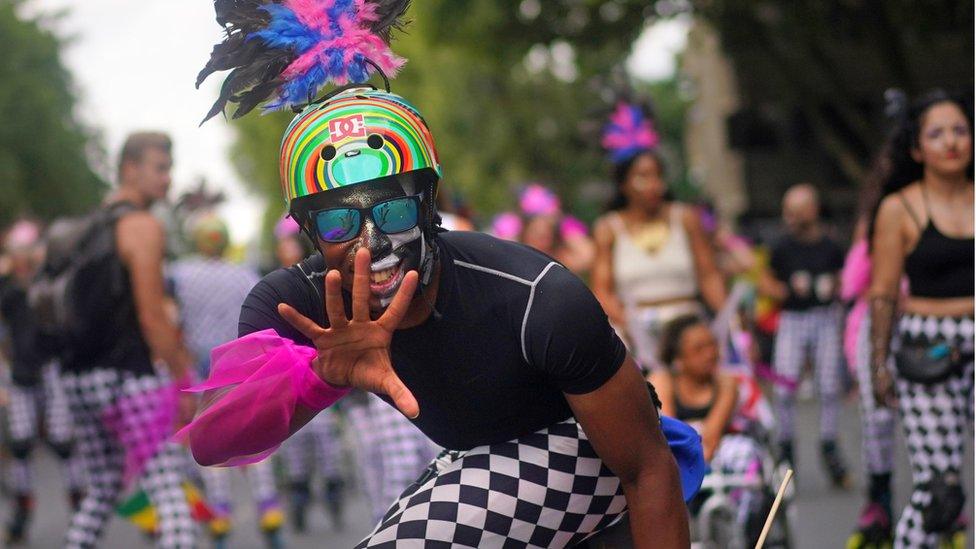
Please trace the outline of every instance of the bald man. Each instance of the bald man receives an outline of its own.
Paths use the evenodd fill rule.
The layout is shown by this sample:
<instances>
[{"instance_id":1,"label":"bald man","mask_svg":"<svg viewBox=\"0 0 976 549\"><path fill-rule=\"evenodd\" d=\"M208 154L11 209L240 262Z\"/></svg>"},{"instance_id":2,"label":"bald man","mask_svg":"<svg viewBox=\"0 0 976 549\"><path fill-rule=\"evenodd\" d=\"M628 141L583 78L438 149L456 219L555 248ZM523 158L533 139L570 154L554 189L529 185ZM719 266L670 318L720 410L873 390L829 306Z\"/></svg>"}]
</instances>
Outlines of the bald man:
<instances>
[{"instance_id":1,"label":"bald man","mask_svg":"<svg viewBox=\"0 0 976 549\"><path fill-rule=\"evenodd\" d=\"M841 354L842 308L838 300L839 272L843 266L845 250L827 235L820 218L820 203L816 188L805 182L790 188L784 195L782 215L787 234L773 247L769 269L764 275L759 289L778 300L782 307L773 356L775 370L784 381L776 386L779 427L778 435L782 459L793 464L793 455L796 389L807 359L813 363L821 405L820 433L823 462L832 483L838 487L847 486L848 480L846 466L837 445L837 418L844 381Z\"/></svg>"}]
</instances>

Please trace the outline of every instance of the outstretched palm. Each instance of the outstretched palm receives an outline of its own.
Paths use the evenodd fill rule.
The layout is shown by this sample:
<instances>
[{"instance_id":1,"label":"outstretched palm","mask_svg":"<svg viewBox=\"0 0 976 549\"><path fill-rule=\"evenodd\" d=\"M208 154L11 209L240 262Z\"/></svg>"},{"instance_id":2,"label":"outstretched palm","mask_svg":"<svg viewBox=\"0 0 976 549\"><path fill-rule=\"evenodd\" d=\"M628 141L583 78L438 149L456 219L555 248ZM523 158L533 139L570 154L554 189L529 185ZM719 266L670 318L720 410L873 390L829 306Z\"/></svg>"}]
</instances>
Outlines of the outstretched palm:
<instances>
[{"instance_id":1,"label":"outstretched palm","mask_svg":"<svg viewBox=\"0 0 976 549\"><path fill-rule=\"evenodd\" d=\"M414 271L407 273L393 300L381 316L375 320L370 319L369 301L370 253L363 247L355 255L352 295L352 319L346 317L341 289L341 275L336 271L330 270L325 277L325 308L330 327L326 330L285 303L279 304L278 309L283 318L312 341L319 353L313 364L316 373L330 385L353 387L371 392L389 395L398 409L408 417L413 418L419 416L419 405L414 397L393 370L389 350L393 333L407 312L419 278Z\"/></svg>"}]
</instances>

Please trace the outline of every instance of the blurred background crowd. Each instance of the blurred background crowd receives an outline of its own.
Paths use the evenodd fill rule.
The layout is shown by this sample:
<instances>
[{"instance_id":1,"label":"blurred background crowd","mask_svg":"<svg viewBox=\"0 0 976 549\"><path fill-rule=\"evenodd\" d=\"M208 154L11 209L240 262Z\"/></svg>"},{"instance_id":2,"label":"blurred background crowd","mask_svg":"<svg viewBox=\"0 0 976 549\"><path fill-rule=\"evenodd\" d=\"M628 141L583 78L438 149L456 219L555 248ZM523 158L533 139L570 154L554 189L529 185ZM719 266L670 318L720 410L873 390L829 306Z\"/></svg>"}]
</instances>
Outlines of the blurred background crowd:
<instances>
[{"instance_id":1,"label":"blurred background crowd","mask_svg":"<svg viewBox=\"0 0 976 549\"><path fill-rule=\"evenodd\" d=\"M768 428L763 443L773 461L822 478L855 509L838 524L822 498L802 514L803 490L797 491L782 542L819 548L868 530L882 513L892 529L909 489L891 499L895 455L893 428L844 417L872 398L869 377L857 372L858 329L844 326L866 289L842 289L842 271L864 251L880 200L890 189L892 135L906 124L924 124L908 107L934 88L947 90L969 136L962 169L972 194L973 3L958 1L912 2L636 0L417 0L411 7L409 31L397 36L394 48L410 61L393 83L394 91L417 102L434 132L444 171L438 203L445 229L483 231L542 250L586 280L620 334L660 389L666 413L700 423L707 459L715 457L722 439L742 417L740 403L756 398L746 415ZM277 162L278 143L292 113L272 113L195 128L216 92L209 84L184 101L215 33L209 26L187 51L178 36L211 23L211 3L94 1L17 0L0 3L0 236L0 278L27 280L43 261L45 230L58 220L94 210L115 184L118 146L133 130L162 130L174 139L169 195L152 209L167 227L166 277L170 312L205 376L209 349L236 337L236 313L258 276L300 260L312 249L283 213ZM250 498L221 470L188 468L187 493L215 544L228 543L232 517L255 522L266 541L237 539L233 546L284 545L278 531L287 525L295 545L348 547L436 452L396 411L363 394L310 424L263 467L248 467ZM27 429L3 422L7 541L29 543L31 522L59 532L67 526L59 507L77 506L86 489L55 367L40 364L33 379L18 379L12 365L19 310L0 308L0 407L8 416L25 391L32 394ZM614 157L611 130L616 124L648 131L641 153ZM48 478L32 481L30 467L51 471L51 456L63 462L65 500L36 494L44 489L61 490ZM128 493L116 512L151 534L146 501ZM968 523L960 522L943 541L965 547ZM105 545L122 547L136 539L115 529ZM818 445L804 457L796 441L803 437ZM859 432L882 440L862 450ZM52 453L28 442L44 436ZM335 536L322 545L309 532ZM257 513L246 520L232 503ZM842 534L817 531L828 522ZM317 501L327 513L310 517Z\"/></svg>"}]
</instances>

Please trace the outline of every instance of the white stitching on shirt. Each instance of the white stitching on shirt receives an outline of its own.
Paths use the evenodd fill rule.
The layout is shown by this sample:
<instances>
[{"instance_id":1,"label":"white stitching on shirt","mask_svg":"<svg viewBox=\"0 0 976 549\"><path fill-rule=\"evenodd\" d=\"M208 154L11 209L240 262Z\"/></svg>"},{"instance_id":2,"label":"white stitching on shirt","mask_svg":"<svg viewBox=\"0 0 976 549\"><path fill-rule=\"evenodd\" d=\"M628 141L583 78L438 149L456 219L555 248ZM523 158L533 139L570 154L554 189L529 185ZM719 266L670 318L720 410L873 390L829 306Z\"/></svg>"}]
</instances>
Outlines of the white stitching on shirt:
<instances>
[{"instance_id":1,"label":"white stitching on shirt","mask_svg":"<svg viewBox=\"0 0 976 549\"><path fill-rule=\"evenodd\" d=\"M455 265L460 266L494 275L526 285L530 287L530 292L525 311L521 328L520 339L522 354L526 362L529 362L525 340L526 329L529 316L534 299L536 287L541 280L553 266L562 266L556 262L550 262L533 281L531 281L497 270L456 260L454 260Z\"/></svg>"}]
</instances>

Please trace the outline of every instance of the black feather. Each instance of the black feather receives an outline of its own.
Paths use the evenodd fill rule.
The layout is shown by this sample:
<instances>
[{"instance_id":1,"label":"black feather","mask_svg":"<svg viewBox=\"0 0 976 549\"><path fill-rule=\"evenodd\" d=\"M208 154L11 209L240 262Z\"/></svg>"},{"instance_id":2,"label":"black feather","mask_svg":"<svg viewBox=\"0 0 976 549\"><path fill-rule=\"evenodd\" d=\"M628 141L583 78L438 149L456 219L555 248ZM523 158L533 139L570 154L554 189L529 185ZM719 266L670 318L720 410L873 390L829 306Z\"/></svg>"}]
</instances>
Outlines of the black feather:
<instances>
[{"instance_id":1,"label":"black feather","mask_svg":"<svg viewBox=\"0 0 976 549\"><path fill-rule=\"evenodd\" d=\"M290 51L282 49L269 49L263 48L254 55L249 56L246 62L240 64L230 72L224 81L216 101L201 124L224 110L228 102L236 102L243 97L248 97L249 102L254 101L255 105L272 94L277 86L264 86L271 81L278 81L278 77L293 60L295 55ZM250 90L258 90L254 95L244 93ZM264 96L257 100L259 94ZM249 112L253 106L244 111Z\"/></svg>"},{"instance_id":2,"label":"black feather","mask_svg":"<svg viewBox=\"0 0 976 549\"><path fill-rule=\"evenodd\" d=\"M215 45L205 66L198 74L196 82L197 88L212 74L219 71L230 71L222 84L218 97L201 124L225 110L228 102L239 104L232 117L237 118L253 110L257 105L273 96L285 82L281 75L297 55L289 49L271 48L261 40L247 40L251 34L266 27L272 18L263 7L269 4L280 4L284 0L214 0L216 20L224 28L225 36L222 42ZM378 19L370 25L370 30L388 42L392 30L401 30L404 24L403 17L410 4L410 0L369 0L375 5Z\"/></svg>"},{"instance_id":3,"label":"black feather","mask_svg":"<svg viewBox=\"0 0 976 549\"><path fill-rule=\"evenodd\" d=\"M375 0L371 3L376 6L376 12L379 17L378 20L370 25L370 30L381 37L388 43L390 42L390 35L392 30L402 31L407 22L402 18L410 5L411 0Z\"/></svg>"},{"instance_id":4,"label":"black feather","mask_svg":"<svg viewBox=\"0 0 976 549\"><path fill-rule=\"evenodd\" d=\"M255 86L248 91L232 99L239 105L231 118L235 119L240 118L248 113L252 110L260 103L267 99L284 81L281 78L264 82Z\"/></svg>"}]
</instances>

